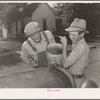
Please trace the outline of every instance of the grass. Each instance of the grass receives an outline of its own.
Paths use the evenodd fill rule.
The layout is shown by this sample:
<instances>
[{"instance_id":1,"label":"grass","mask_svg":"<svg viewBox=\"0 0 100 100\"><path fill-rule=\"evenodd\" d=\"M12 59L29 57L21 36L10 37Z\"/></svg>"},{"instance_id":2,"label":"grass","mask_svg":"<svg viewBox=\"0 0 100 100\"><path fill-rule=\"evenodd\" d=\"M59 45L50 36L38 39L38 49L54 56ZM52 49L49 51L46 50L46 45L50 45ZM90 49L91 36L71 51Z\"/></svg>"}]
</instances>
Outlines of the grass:
<instances>
[{"instance_id":1,"label":"grass","mask_svg":"<svg viewBox=\"0 0 100 100\"><path fill-rule=\"evenodd\" d=\"M0 65L2 66L3 65L8 67L12 67L10 66L15 65L21 62L22 62L22 61L18 54L16 53L8 53L10 54L1 55L0 58Z\"/></svg>"},{"instance_id":2,"label":"grass","mask_svg":"<svg viewBox=\"0 0 100 100\"><path fill-rule=\"evenodd\" d=\"M5 49L0 50L0 54L9 53L11 52L11 50L6 48L3 48Z\"/></svg>"}]
</instances>

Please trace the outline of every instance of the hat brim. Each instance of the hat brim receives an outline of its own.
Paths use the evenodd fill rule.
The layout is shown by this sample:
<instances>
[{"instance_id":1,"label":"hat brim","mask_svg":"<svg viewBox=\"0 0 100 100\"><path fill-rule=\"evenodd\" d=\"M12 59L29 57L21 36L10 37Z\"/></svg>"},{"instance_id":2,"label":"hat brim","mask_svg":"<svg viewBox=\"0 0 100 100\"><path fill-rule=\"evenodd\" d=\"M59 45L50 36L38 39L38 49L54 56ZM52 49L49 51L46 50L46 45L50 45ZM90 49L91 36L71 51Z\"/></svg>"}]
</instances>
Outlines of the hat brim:
<instances>
[{"instance_id":1,"label":"hat brim","mask_svg":"<svg viewBox=\"0 0 100 100\"><path fill-rule=\"evenodd\" d=\"M82 31L83 31L87 34L90 32L86 30L85 29L77 27L68 27L70 28L66 28L65 31L69 32Z\"/></svg>"},{"instance_id":2,"label":"hat brim","mask_svg":"<svg viewBox=\"0 0 100 100\"><path fill-rule=\"evenodd\" d=\"M27 35L28 36L32 36L36 34L42 30L39 28L34 32Z\"/></svg>"}]
</instances>

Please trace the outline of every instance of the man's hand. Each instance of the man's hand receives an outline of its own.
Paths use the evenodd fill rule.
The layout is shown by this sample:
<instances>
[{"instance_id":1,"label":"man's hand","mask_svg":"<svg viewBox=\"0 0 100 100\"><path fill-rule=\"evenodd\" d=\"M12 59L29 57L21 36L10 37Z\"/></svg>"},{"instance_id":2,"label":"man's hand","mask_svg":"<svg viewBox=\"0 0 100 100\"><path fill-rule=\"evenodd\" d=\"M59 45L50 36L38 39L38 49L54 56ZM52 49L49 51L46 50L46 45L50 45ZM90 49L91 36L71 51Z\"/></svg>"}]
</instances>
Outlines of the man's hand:
<instances>
[{"instance_id":1,"label":"man's hand","mask_svg":"<svg viewBox=\"0 0 100 100\"><path fill-rule=\"evenodd\" d=\"M59 36L61 43L65 46L67 46L67 38L64 36L65 37Z\"/></svg>"}]
</instances>

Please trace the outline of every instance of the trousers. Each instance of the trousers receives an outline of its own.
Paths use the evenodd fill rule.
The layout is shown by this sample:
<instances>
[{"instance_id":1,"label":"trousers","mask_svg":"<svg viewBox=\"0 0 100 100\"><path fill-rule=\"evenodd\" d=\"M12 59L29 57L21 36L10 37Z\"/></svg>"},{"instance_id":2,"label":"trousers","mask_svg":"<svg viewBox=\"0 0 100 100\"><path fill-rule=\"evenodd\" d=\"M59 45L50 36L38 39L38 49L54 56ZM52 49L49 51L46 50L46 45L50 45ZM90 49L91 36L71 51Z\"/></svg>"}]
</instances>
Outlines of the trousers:
<instances>
[{"instance_id":1,"label":"trousers","mask_svg":"<svg viewBox=\"0 0 100 100\"><path fill-rule=\"evenodd\" d=\"M76 79L74 78L76 84L76 88L80 88L84 80L84 77Z\"/></svg>"}]
</instances>

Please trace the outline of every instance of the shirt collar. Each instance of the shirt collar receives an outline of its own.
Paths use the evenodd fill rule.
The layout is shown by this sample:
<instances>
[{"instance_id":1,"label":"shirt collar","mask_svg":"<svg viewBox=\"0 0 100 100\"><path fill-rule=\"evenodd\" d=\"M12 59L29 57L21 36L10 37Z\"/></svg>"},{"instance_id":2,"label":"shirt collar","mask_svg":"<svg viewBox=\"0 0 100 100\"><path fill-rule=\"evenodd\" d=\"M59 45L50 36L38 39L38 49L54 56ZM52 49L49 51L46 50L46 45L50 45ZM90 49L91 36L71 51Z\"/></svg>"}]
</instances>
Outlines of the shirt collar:
<instances>
[{"instance_id":1,"label":"shirt collar","mask_svg":"<svg viewBox=\"0 0 100 100\"><path fill-rule=\"evenodd\" d=\"M77 45L86 41L85 40L83 37L82 39L77 42L78 43L72 44L73 49L76 45Z\"/></svg>"}]
</instances>

